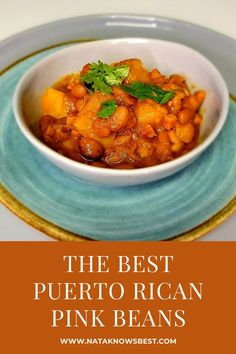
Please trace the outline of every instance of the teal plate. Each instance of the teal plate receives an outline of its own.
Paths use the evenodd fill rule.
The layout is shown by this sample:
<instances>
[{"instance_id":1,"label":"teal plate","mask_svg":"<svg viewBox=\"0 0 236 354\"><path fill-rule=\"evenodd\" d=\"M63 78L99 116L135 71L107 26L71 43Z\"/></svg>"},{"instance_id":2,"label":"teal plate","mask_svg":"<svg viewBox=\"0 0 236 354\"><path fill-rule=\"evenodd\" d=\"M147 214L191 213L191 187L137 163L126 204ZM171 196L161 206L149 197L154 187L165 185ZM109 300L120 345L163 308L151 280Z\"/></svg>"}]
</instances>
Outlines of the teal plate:
<instances>
[{"instance_id":1,"label":"teal plate","mask_svg":"<svg viewBox=\"0 0 236 354\"><path fill-rule=\"evenodd\" d=\"M117 188L96 185L83 181L64 172L53 165L33 148L26 140L19 130L15 122L12 110L12 97L16 84L21 76L31 65L59 48L53 48L34 55L20 62L3 73L0 78L1 93L0 102L0 137L0 182L20 202L38 215L50 222L70 232L99 240L161 240L170 238L183 233L203 223L225 207L236 194L236 106L232 101L227 121L221 134L212 146L196 161L188 167L173 176L160 181L141 186Z\"/></svg>"}]
</instances>

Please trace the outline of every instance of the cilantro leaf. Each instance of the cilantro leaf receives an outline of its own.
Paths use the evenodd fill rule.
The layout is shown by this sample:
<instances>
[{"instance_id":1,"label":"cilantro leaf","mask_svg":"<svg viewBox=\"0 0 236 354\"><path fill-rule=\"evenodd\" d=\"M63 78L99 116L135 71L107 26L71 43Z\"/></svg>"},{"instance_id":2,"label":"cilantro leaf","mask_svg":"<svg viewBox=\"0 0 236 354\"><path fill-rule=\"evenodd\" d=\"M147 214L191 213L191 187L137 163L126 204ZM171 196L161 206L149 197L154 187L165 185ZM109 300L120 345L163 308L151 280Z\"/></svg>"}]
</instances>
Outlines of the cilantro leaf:
<instances>
[{"instance_id":1,"label":"cilantro leaf","mask_svg":"<svg viewBox=\"0 0 236 354\"><path fill-rule=\"evenodd\" d=\"M89 90L91 92L101 91L105 94L110 94L112 91L112 86L116 85L120 85L123 81L129 74L129 65L114 66L103 63L99 59L98 63L92 63L88 71L85 75L80 78L81 82L85 83L85 85Z\"/></svg>"},{"instance_id":2,"label":"cilantro leaf","mask_svg":"<svg viewBox=\"0 0 236 354\"><path fill-rule=\"evenodd\" d=\"M122 89L128 93L132 96L136 97L139 99L147 99L147 98L151 99L160 104L164 104L166 103L175 96L175 92L173 91L166 91L157 86L140 82L135 82L128 85L122 85Z\"/></svg>"},{"instance_id":3,"label":"cilantro leaf","mask_svg":"<svg viewBox=\"0 0 236 354\"><path fill-rule=\"evenodd\" d=\"M107 83L111 86L117 85L115 86L122 84L123 80L127 77L129 73L129 69L130 69L128 65L120 65L122 66L112 67L112 71L107 75L105 79Z\"/></svg>"},{"instance_id":4,"label":"cilantro leaf","mask_svg":"<svg viewBox=\"0 0 236 354\"><path fill-rule=\"evenodd\" d=\"M115 101L116 100L110 100L103 103L101 108L97 115L98 117L103 118L107 118L112 114L113 114L118 106L117 105Z\"/></svg>"}]
</instances>

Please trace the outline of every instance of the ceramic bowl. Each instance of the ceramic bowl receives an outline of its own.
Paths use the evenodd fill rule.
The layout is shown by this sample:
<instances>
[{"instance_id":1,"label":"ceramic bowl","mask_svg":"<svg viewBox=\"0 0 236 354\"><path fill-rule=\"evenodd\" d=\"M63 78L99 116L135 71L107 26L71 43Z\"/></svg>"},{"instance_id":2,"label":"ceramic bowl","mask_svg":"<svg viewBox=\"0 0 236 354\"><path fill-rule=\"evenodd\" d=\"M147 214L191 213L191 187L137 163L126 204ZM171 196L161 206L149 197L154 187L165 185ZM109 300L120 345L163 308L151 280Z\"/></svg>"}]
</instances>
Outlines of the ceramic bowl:
<instances>
[{"instance_id":1,"label":"ceramic bowl","mask_svg":"<svg viewBox=\"0 0 236 354\"><path fill-rule=\"evenodd\" d=\"M102 40L77 44L58 51L35 64L26 72L19 82L14 93L13 106L15 117L18 125L24 135L32 145L54 164L66 171L81 178L92 182L111 185L124 186L142 184L158 180L176 173L188 165L203 153L208 146L214 141L220 132L226 120L229 106L229 93L225 82L219 71L211 62L198 52L184 45L168 41L139 38L122 38L120 39ZM204 114L204 121L201 128L200 137L201 143L189 153L172 161L160 165L133 170L118 170L94 167L77 162L61 155L48 147L39 140L38 122L40 117L40 98L44 90L66 74L79 71L87 62L96 62L100 59L104 62L110 63L134 57L140 58L148 69L156 67L167 76L177 72L185 77L189 86L206 90L207 96L202 107Z\"/></svg>"}]
</instances>

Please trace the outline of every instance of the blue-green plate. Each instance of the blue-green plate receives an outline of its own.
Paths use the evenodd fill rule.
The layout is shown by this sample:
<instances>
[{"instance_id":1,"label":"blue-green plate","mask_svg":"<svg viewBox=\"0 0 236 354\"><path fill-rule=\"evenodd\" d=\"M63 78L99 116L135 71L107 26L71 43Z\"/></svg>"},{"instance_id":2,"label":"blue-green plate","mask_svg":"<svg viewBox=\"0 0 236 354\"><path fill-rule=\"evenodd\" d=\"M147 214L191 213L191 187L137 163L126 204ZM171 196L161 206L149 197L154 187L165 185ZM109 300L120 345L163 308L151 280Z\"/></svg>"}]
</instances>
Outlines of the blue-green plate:
<instances>
[{"instance_id":1,"label":"blue-green plate","mask_svg":"<svg viewBox=\"0 0 236 354\"><path fill-rule=\"evenodd\" d=\"M29 212L28 219L35 218L44 222L54 229L53 236L63 239L76 239L76 234L99 240L160 240L167 239L180 235L201 225L221 211L234 200L236 193L236 103L231 102L227 121L222 132L215 142L198 160L182 171L175 175L158 182L140 186L118 188L110 187L103 187L83 181L64 172L53 165L33 148L26 140L19 130L15 122L12 110L12 97L16 84L21 76L31 65L52 52L62 47L57 46L31 55L20 61L3 71L0 77L1 94L0 99L0 181L2 185L0 192L0 200L23 218L22 210L18 214L17 210L26 207ZM11 206L18 201L18 208ZM41 227L47 233L47 228ZM232 207L228 214L232 212ZM9 196L8 191L13 197Z\"/></svg>"}]
</instances>

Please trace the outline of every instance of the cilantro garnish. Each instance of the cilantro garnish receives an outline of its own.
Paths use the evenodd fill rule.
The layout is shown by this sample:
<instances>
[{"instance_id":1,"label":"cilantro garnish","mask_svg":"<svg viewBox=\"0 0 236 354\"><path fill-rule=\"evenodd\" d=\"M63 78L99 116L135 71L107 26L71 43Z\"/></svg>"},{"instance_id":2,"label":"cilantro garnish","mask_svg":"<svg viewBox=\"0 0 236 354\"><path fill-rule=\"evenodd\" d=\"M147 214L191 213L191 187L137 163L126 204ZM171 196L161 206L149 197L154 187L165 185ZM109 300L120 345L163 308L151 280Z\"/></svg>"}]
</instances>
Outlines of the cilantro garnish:
<instances>
[{"instance_id":1,"label":"cilantro garnish","mask_svg":"<svg viewBox=\"0 0 236 354\"><path fill-rule=\"evenodd\" d=\"M112 114L113 114L118 106L117 105L115 101L116 100L110 100L103 103L101 108L97 115L98 117L103 118L107 118Z\"/></svg>"},{"instance_id":2,"label":"cilantro garnish","mask_svg":"<svg viewBox=\"0 0 236 354\"><path fill-rule=\"evenodd\" d=\"M117 85L115 86L122 84L123 80L128 76L129 72L129 65L114 66L103 63L99 59L98 63L92 63L88 71L85 75L81 77L81 82L83 82L88 89L93 92L100 91L106 94L110 94L112 91L112 86Z\"/></svg>"},{"instance_id":3,"label":"cilantro garnish","mask_svg":"<svg viewBox=\"0 0 236 354\"><path fill-rule=\"evenodd\" d=\"M147 99L147 98L151 99L160 104L164 104L166 103L175 96L175 92L173 91L166 91L157 86L140 82L135 82L128 85L122 85L122 89L128 93L132 96L136 97L139 99Z\"/></svg>"}]
</instances>

